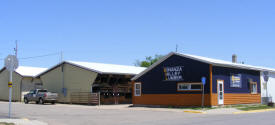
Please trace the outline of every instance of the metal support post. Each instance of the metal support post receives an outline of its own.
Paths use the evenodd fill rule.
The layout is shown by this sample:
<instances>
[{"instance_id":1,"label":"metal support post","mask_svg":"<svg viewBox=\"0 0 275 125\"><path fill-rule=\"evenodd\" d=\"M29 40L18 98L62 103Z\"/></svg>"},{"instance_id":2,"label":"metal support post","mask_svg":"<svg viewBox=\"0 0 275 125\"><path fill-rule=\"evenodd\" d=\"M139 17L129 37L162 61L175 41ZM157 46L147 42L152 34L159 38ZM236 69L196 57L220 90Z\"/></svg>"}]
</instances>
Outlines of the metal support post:
<instances>
[{"instance_id":1,"label":"metal support post","mask_svg":"<svg viewBox=\"0 0 275 125\"><path fill-rule=\"evenodd\" d=\"M8 85L9 89L9 114L8 115L10 119L11 117L11 108L12 94L12 73L14 72L10 71L9 81Z\"/></svg>"}]
</instances>

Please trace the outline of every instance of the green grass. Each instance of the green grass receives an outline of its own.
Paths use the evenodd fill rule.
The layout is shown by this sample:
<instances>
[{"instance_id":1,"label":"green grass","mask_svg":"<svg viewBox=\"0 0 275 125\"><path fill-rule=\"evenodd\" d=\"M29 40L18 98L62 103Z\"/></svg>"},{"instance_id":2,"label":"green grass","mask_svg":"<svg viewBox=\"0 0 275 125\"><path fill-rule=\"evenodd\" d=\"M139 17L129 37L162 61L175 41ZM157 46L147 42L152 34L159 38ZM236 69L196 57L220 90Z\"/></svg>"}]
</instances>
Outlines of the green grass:
<instances>
[{"instance_id":1,"label":"green grass","mask_svg":"<svg viewBox=\"0 0 275 125\"><path fill-rule=\"evenodd\" d=\"M207 110L216 109L216 107L203 107L205 108L199 107L195 107L191 108L182 108L185 109L198 110Z\"/></svg>"},{"instance_id":2,"label":"green grass","mask_svg":"<svg viewBox=\"0 0 275 125\"><path fill-rule=\"evenodd\" d=\"M271 107L266 105L257 104L259 105L237 105L227 106L224 108L234 108L244 111L258 110L265 109L271 109L275 107Z\"/></svg>"},{"instance_id":3,"label":"green grass","mask_svg":"<svg viewBox=\"0 0 275 125\"><path fill-rule=\"evenodd\" d=\"M203 107L174 107L171 106L167 108L175 109L179 109L192 110L207 110L216 109L216 107L207 107L201 108Z\"/></svg>"},{"instance_id":4,"label":"green grass","mask_svg":"<svg viewBox=\"0 0 275 125\"><path fill-rule=\"evenodd\" d=\"M12 123L0 122L0 125L14 125L16 124Z\"/></svg>"},{"instance_id":5,"label":"green grass","mask_svg":"<svg viewBox=\"0 0 275 125\"><path fill-rule=\"evenodd\" d=\"M209 110L221 108L235 108L239 110L246 111L256 110L267 109L275 109L274 107L272 107L265 105L260 104L257 104L253 105L232 105L221 107L203 107L205 108L199 107L177 107L169 106L168 108L174 109L178 109L193 110Z\"/></svg>"},{"instance_id":6,"label":"green grass","mask_svg":"<svg viewBox=\"0 0 275 125\"><path fill-rule=\"evenodd\" d=\"M199 107L179 107L169 106L166 108L173 109L177 109L192 110L209 110L223 108L235 108L242 111L250 111L254 110L269 109L275 109L274 107L266 106L268 105L256 104L242 104L238 105L232 105L220 107L203 107L205 108Z\"/></svg>"}]
</instances>

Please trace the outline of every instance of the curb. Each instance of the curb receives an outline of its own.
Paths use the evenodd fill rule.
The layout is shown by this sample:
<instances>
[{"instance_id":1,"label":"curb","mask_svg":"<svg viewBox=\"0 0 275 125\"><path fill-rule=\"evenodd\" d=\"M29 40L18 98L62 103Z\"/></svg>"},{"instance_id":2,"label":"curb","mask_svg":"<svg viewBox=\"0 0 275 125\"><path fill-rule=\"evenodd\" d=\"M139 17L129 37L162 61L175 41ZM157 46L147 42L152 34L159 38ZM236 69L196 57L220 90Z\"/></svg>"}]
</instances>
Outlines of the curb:
<instances>
[{"instance_id":1,"label":"curb","mask_svg":"<svg viewBox=\"0 0 275 125\"><path fill-rule=\"evenodd\" d=\"M189 113L202 114L206 114L206 112L198 111L184 111L185 113Z\"/></svg>"},{"instance_id":2,"label":"curb","mask_svg":"<svg viewBox=\"0 0 275 125\"><path fill-rule=\"evenodd\" d=\"M232 113L235 114L242 114L251 113L264 112L271 111L275 111L275 109L263 109L261 110L245 111L235 112Z\"/></svg>"},{"instance_id":3,"label":"curb","mask_svg":"<svg viewBox=\"0 0 275 125\"><path fill-rule=\"evenodd\" d=\"M31 121L27 118L21 118L26 121Z\"/></svg>"}]
</instances>

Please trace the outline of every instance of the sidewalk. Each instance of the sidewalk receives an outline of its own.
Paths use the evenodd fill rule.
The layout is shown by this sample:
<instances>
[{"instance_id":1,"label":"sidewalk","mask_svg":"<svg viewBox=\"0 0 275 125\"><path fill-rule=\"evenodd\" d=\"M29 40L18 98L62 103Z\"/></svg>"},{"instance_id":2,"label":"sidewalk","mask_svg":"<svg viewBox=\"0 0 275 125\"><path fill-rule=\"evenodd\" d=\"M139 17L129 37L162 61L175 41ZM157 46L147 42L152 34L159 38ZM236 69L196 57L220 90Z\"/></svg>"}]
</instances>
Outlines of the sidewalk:
<instances>
[{"instance_id":1,"label":"sidewalk","mask_svg":"<svg viewBox=\"0 0 275 125\"><path fill-rule=\"evenodd\" d=\"M235 108L217 108L215 109L207 110L206 113L209 114L234 114L236 112L240 112L242 111Z\"/></svg>"},{"instance_id":2,"label":"sidewalk","mask_svg":"<svg viewBox=\"0 0 275 125\"><path fill-rule=\"evenodd\" d=\"M211 114L215 115L222 114L242 114L251 113L262 112L271 111L275 111L275 109L273 110L267 109L269 110L251 110L249 111L241 110L236 107L227 107L221 108L223 107L211 108L200 109L196 108L161 108L143 107L130 107L133 105L129 104L110 105L91 106L85 105L80 105L62 104L58 104L54 105L49 105L52 106L64 107L77 108L93 109L102 110L123 110L142 111L154 111L173 112L180 112L185 113L204 114ZM244 105L245 106L244 108L248 107L245 105Z\"/></svg>"},{"instance_id":3,"label":"sidewalk","mask_svg":"<svg viewBox=\"0 0 275 125\"><path fill-rule=\"evenodd\" d=\"M0 124L1 122L8 123L14 123L16 125L49 125L46 123L34 120L22 119L0 119Z\"/></svg>"},{"instance_id":4,"label":"sidewalk","mask_svg":"<svg viewBox=\"0 0 275 125\"><path fill-rule=\"evenodd\" d=\"M171 108L159 108L143 107L128 107L131 105L103 105L101 106L96 106L96 109L101 109L108 110L112 109L117 110L129 110L150 111L157 111L174 112L183 112L188 113L205 114L233 114L234 112L238 112L242 111L235 108L217 108L213 109L197 110L191 109L185 108L187 109Z\"/></svg>"},{"instance_id":5,"label":"sidewalk","mask_svg":"<svg viewBox=\"0 0 275 125\"><path fill-rule=\"evenodd\" d=\"M184 109L186 108L179 109L181 108L160 108L142 107L131 107L131 105L126 104L124 105L105 105L93 107L97 109L108 110L122 110L145 111L157 111L174 112L183 112L187 113L202 114L208 114L212 115L223 114L240 114L253 113L262 112L271 111L275 111L275 109L266 109L258 110L244 111L233 107L221 108L208 109L208 108L197 110L190 108L190 109L188 108Z\"/></svg>"}]
</instances>

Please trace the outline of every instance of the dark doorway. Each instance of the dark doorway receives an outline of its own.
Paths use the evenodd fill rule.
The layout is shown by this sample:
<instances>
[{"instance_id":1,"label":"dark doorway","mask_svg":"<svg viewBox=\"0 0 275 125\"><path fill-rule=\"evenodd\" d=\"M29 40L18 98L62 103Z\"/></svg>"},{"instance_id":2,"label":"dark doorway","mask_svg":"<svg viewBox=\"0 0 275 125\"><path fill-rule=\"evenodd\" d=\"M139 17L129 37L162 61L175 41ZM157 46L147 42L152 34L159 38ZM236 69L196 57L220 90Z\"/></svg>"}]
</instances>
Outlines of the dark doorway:
<instances>
[{"instance_id":1,"label":"dark doorway","mask_svg":"<svg viewBox=\"0 0 275 125\"><path fill-rule=\"evenodd\" d=\"M99 74L94 83L93 84L93 92L100 92L101 98L101 104L131 104L132 102L132 95L131 78L134 76L128 75L111 75Z\"/></svg>"}]
</instances>

